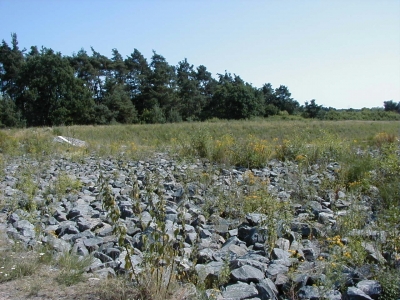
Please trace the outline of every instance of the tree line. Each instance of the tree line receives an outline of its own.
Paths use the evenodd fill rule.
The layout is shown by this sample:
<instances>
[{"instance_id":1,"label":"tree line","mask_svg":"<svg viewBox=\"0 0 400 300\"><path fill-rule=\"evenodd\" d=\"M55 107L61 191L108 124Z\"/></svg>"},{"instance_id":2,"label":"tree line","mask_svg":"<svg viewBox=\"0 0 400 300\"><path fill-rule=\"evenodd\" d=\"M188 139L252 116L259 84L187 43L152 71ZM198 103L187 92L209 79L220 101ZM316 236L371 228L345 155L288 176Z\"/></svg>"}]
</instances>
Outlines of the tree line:
<instances>
[{"instance_id":1,"label":"tree line","mask_svg":"<svg viewBox=\"0 0 400 300\"><path fill-rule=\"evenodd\" d=\"M29 51L18 47L17 35L12 33L10 46L3 39L0 49L0 127L69 125L73 124L156 123L191 121L201 121L214 118L227 119L246 119L256 117L266 117L280 114L287 115L299 115L310 118L321 117L327 109L317 104L312 100L302 105L292 98L287 86L282 85L274 89L269 82L259 88L252 86L237 75L229 73L219 74L214 78L204 65L195 67L185 59L181 61L175 66L169 64L163 56L154 51L149 62L137 49L124 59L117 49L113 49L111 58L103 55L91 48L90 55L83 48L71 56L65 56L49 48L32 46ZM400 104L394 104L398 112Z\"/></svg>"}]
</instances>

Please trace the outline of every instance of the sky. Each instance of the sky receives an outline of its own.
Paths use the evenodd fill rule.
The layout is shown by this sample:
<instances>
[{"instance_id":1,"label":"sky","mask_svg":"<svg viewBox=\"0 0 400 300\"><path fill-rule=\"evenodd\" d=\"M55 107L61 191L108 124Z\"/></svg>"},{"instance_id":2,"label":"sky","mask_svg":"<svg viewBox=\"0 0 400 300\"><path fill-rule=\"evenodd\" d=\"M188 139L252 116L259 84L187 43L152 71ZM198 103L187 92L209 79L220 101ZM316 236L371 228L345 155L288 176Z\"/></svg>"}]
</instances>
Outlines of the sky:
<instances>
[{"instance_id":1,"label":"sky","mask_svg":"<svg viewBox=\"0 0 400 300\"><path fill-rule=\"evenodd\" d=\"M264 83L271 83L274 89L284 84L300 104L315 98L317 104L327 107L344 108L382 107L386 100L400 101L400 0L204 0L0 0L0 38L11 45L11 33L17 33L19 47L28 49L32 46L46 47L70 56L83 48L91 55L91 47L105 56L111 57L111 52L114 47L125 57L130 55L136 47L150 62L153 50L164 57L170 65L176 65L185 58L196 67L200 65L205 65L215 78L226 71L239 76L259 89Z\"/></svg>"}]
</instances>

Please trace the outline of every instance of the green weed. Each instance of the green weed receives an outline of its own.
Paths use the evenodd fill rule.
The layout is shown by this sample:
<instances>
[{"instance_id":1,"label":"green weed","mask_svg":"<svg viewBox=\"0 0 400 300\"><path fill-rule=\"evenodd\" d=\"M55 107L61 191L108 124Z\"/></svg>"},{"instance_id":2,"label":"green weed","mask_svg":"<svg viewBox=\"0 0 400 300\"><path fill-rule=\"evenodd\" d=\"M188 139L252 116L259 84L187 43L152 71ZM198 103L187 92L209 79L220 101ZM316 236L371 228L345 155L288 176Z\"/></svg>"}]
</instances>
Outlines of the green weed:
<instances>
[{"instance_id":1,"label":"green weed","mask_svg":"<svg viewBox=\"0 0 400 300\"><path fill-rule=\"evenodd\" d=\"M91 265L92 261L92 256L86 256L84 257L75 255L68 252L64 252L57 260L56 265L60 270L60 271L55 280L60 284L68 286L76 284L85 280L84 274L86 273L86 269Z\"/></svg>"}]
</instances>

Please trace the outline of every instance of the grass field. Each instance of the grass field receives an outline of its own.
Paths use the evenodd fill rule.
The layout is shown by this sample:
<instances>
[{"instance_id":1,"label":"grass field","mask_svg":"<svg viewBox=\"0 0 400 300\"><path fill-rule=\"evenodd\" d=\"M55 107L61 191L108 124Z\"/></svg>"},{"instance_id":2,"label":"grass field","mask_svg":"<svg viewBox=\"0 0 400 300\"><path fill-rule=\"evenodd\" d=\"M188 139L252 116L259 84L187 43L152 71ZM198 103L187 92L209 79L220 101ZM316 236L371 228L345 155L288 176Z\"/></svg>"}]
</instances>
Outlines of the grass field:
<instances>
[{"instance_id":1,"label":"grass field","mask_svg":"<svg viewBox=\"0 0 400 300\"><path fill-rule=\"evenodd\" d=\"M13 129L0 131L0 148L3 155L17 156L24 154L31 154L39 157L43 154L48 155L55 155L70 152L83 152L100 156L115 155L128 157L146 155L151 152L166 151L188 157L198 155L208 158L212 158L212 153L225 146L231 149L242 149L253 143L264 145L264 150L273 155L277 146L285 144L321 145L326 142L350 145L363 148L374 145L377 141L378 134L383 133L395 138L400 135L400 122L388 121L348 121L276 120L270 121L262 119L254 121L220 121L200 123L190 123L139 125L89 126L79 126L44 128ZM87 147L79 150L63 145L55 145L52 140L56 134L80 139L87 142ZM234 161L228 161L233 164L238 163Z\"/></svg>"}]
</instances>

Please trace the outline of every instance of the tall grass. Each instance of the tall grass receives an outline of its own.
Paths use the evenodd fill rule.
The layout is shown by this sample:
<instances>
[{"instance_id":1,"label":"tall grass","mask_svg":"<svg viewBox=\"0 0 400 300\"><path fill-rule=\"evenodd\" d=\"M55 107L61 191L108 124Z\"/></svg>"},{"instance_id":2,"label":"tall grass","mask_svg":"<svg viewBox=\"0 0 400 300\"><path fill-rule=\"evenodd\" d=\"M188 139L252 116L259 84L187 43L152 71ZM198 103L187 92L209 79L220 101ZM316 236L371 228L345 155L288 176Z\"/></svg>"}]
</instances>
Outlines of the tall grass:
<instances>
[{"instance_id":1,"label":"tall grass","mask_svg":"<svg viewBox=\"0 0 400 300\"><path fill-rule=\"evenodd\" d=\"M15 156L24 154L48 159L49 155L67 155L73 157L81 157L89 154L104 157L117 155L126 158L140 158L151 152L168 152L189 158L194 156L198 156L219 162L247 166L261 165L267 159L275 154L280 155L279 151L293 151L280 153L286 157L309 153L313 161L320 158L321 147L324 147L322 155L335 155L334 151L348 145L364 148L368 146L398 139L399 135L400 122L391 121L323 121L301 120L278 120L272 121L260 119L256 121L223 121L195 123L129 125L95 126L77 126L46 128L30 128L21 130L15 129L0 132L0 153ZM69 145L53 143L53 137L60 135L81 139L87 143L87 147L79 148Z\"/></svg>"}]
</instances>

